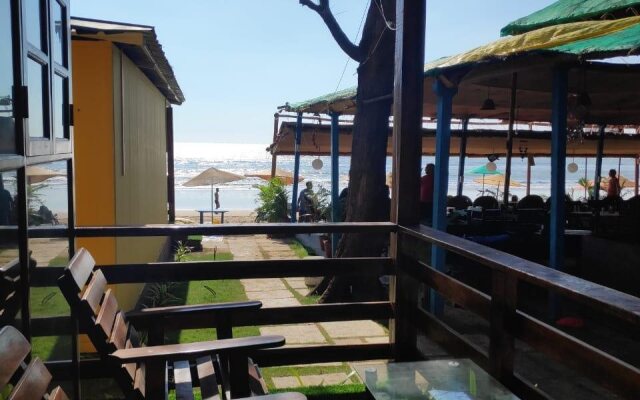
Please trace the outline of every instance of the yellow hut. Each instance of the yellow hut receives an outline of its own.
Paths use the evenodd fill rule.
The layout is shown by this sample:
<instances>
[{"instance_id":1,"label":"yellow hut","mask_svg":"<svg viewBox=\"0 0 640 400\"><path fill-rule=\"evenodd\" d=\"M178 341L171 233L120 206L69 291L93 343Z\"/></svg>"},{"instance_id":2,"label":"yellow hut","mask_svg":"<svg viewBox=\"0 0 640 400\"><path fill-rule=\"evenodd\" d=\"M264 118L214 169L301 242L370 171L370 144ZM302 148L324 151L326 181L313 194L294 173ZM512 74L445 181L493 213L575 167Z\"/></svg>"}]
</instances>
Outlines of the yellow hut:
<instances>
[{"instance_id":1,"label":"yellow hut","mask_svg":"<svg viewBox=\"0 0 640 400\"><path fill-rule=\"evenodd\" d=\"M76 220L78 226L134 225L168 223L169 203L173 201L172 166L167 161L173 159L172 116L171 104L178 105L185 100L171 68L158 41L153 27L77 18L71 18L73 75ZM146 263L165 259L168 253L168 242L166 238L100 238L96 239L79 239L78 247L85 247L90 250L100 264ZM123 308L132 308L137 301L143 285L119 285L116 292Z\"/></svg>"}]
</instances>

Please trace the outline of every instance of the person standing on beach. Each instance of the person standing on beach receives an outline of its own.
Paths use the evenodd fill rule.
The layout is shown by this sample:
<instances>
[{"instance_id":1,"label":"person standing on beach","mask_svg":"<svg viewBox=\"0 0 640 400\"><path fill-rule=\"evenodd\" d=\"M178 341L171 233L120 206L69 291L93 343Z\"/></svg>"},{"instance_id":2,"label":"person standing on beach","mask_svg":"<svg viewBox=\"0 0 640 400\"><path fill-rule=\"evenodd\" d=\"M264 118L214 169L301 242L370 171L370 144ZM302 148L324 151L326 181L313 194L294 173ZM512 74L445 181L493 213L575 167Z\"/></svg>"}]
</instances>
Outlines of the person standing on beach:
<instances>
[{"instance_id":1,"label":"person standing on beach","mask_svg":"<svg viewBox=\"0 0 640 400\"><path fill-rule=\"evenodd\" d=\"M298 198L298 205L299 222L310 222L311 216L314 212L313 207L313 183L310 181L306 183L306 188L301 191Z\"/></svg>"},{"instance_id":2,"label":"person standing on beach","mask_svg":"<svg viewBox=\"0 0 640 400\"><path fill-rule=\"evenodd\" d=\"M430 163L425 166L425 175L421 177L420 190L420 198L421 214L423 219L425 223L430 223L432 219L433 207L434 179L435 164Z\"/></svg>"},{"instance_id":3,"label":"person standing on beach","mask_svg":"<svg viewBox=\"0 0 640 400\"><path fill-rule=\"evenodd\" d=\"M215 209L219 209L220 208L219 195L219 188L216 188L214 196L215 208Z\"/></svg>"}]
</instances>

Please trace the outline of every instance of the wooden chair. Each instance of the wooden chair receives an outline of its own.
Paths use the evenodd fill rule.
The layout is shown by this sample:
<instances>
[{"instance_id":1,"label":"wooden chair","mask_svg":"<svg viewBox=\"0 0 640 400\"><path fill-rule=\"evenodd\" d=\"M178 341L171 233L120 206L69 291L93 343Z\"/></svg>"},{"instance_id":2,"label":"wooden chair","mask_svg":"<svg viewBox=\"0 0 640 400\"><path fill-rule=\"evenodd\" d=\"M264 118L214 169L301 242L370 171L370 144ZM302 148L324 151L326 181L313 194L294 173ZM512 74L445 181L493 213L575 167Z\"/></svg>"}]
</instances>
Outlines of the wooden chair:
<instances>
[{"instance_id":1,"label":"wooden chair","mask_svg":"<svg viewBox=\"0 0 640 400\"><path fill-rule=\"evenodd\" d=\"M53 378L41 360L37 357L30 362L26 360L31 350L31 346L24 336L15 328L11 326L5 326L0 331L0 394L9 385L13 386L7 398L11 400L40 400L44 399L53 400L69 400L61 388L57 387L49 393L48 389Z\"/></svg>"},{"instance_id":2,"label":"wooden chair","mask_svg":"<svg viewBox=\"0 0 640 400\"><path fill-rule=\"evenodd\" d=\"M14 320L16 315L21 307L19 291L19 264L18 259L17 259L1 267L0 268L0 326L11 324Z\"/></svg>"},{"instance_id":3,"label":"wooden chair","mask_svg":"<svg viewBox=\"0 0 640 400\"><path fill-rule=\"evenodd\" d=\"M226 339L187 344L153 345L146 347L141 346L137 330L129 323L127 315L119 309L114 293L108 288L104 274L99 270L94 271L95 261L87 250L81 248L72 259L58 282L62 292L100 356L112 370L112 374L128 399L167 399L169 382L174 382L178 399L193 399L193 386L200 386L203 399L225 398L227 389L223 378L228 359L229 383L231 398L250 396L249 381L248 355L254 350L282 346L285 341L283 336L263 336L234 339ZM194 313L200 316L207 312L215 318L217 313L227 314L235 309L246 307L256 307L255 302L229 304L216 304L144 310L135 314L143 320L155 321L155 325L162 325L163 319L174 313ZM298 398L297 394L283 396ZM192 379L192 370L198 379ZM222 390L217 389L222 382Z\"/></svg>"}]
</instances>

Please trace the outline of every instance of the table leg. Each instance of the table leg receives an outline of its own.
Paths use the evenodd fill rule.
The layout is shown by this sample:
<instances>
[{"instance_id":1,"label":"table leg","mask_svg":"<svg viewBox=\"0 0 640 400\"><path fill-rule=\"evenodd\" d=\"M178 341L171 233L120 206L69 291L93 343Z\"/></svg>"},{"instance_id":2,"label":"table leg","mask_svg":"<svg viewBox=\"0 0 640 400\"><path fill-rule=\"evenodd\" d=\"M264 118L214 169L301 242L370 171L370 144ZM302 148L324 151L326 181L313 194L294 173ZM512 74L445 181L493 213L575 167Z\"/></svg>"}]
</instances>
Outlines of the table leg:
<instances>
[{"instance_id":1,"label":"table leg","mask_svg":"<svg viewBox=\"0 0 640 400\"><path fill-rule=\"evenodd\" d=\"M204 222L204 213L201 211L199 211L200 218L199 216L200 225L201 224L205 223Z\"/></svg>"},{"instance_id":2,"label":"table leg","mask_svg":"<svg viewBox=\"0 0 640 400\"><path fill-rule=\"evenodd\" d=\"M225 212L221 212L221 224L224 224L224 220Z\"/></svg>"}]
</instances>

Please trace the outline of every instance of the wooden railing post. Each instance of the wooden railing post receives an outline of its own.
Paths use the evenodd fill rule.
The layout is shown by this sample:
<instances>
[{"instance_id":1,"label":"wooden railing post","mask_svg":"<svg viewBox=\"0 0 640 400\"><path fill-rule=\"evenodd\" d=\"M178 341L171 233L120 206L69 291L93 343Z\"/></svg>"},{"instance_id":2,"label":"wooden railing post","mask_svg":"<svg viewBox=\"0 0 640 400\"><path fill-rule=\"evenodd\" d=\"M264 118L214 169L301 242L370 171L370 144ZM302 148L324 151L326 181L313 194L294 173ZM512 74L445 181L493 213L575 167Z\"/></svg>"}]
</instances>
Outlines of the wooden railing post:
<instances>
[{"instance_id":1,"label":"wooden railing post","mask_svg":"<svg viewBox=\"0 0 640 400\"><path fill-rule=\"evenodd\" d=\"M426 22L426 0L396 0L395 76L393 114L394 118L393 131L393 171L392 222L408 226L418 225L420 219L419 202L422 132L422 113L423 99L425 26ZM396 317L390 326L390 339L394 346L395 358L399 360L415 355L416 329L408 317L417 304L417 285L408 285L404 279L392 279L390 285L390 301L395 303ZM397 272L399 264L404 261L400 254L398 234L392 234L390 256L395 259Z\"/></svg>"},{"instance_id":2,"label":"wooden railing post","mask_svg":"<svg viewBox=\"0 0 640 400\"><path fill-rule=\"evenodd\" d=\"M508 382L513 378L514 358L514 344L513 329L515 324L517 301L517 279L510 275L499 270L494 269L492 272L492 279L490 315L490 331L489 364L491 374L502 382Z\"/></svg>"},{"instance_id":3,"label":"wooden railing post","mask_svg":"<svg viewBox=\"0 0 640 400\"><path fill-rule=\"evenodd\" d=\"M150 399L167 399L168 389L167 362L163 360L150 360L145 363L145 398Z\"/></svg>"}]
</instances>

